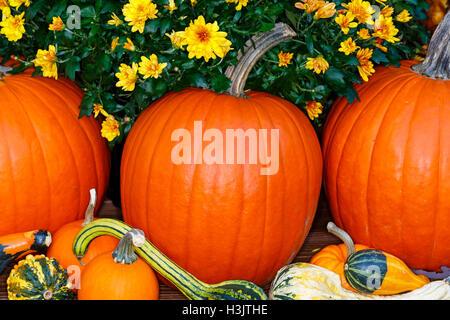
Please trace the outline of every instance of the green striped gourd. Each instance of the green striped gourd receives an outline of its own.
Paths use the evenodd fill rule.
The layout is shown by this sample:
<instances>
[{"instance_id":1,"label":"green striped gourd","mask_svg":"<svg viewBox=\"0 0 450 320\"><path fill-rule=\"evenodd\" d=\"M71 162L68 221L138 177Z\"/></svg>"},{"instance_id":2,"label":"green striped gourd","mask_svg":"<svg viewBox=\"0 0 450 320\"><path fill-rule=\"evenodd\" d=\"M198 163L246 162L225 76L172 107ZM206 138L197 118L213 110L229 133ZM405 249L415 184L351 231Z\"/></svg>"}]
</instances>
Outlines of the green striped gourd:
<instances>
[{"instance_id":1,"label":"green striped gourd","mask_svg":"<svg viewBox=\"0 0 450 320\"><path fill-rule=\"evenodd\" d=\"M180 290L187 298L194 300L267 300L267 296L261 288L250 282L242 280L233 280L222 282L218 284L206 284L181 268L167 257L145 238L145 243L140 247L135 248L137 254L153 268L154 270ZM80 259L84 256L91 241L100 236L104 235L108 235L116 237L120 239L126 235L133 228L124 222L113 219L104 218L96 220L85 226L78 234L75 238L73 245L73 253Z\"/></svg>"}]
</instances>

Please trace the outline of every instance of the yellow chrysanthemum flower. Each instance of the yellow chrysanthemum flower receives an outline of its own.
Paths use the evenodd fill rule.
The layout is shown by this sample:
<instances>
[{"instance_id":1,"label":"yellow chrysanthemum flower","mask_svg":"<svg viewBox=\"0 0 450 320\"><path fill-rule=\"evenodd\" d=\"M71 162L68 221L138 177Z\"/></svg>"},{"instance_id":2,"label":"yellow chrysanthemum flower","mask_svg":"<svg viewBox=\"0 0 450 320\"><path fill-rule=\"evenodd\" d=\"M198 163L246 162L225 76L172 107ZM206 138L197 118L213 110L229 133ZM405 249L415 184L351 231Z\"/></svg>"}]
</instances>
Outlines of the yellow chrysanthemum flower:
<instances>
[{"instance_id":1,"label":"yellow chrysanthemum flower","mask_svg":"<svg viewBox=\"0 0 450 320\"><path fill-rule=\"evenodd\" d=\"M7 0L0 0L0 10L3 15L3 16L8 17L10 14L11 16L11 10Z\"/></svg>"},{"instance_id":2,"label":"yellow chrysanthemum flower","mask_svg":"<svg viewBox=\"0 0 450 320\"><path fill-rule=\"evenodd\" d=\"M30 4L30 0L8 0L10 6L16 8L14 9L18 10L22 4L29 8Z\"/></svg>"},{"instance_id":3,"label":"yellow chrysanthemum flower","mask_svg":"<svg viewBox=\"0 0 450 320\"><path fill-rule=\"evenodd\" d=\"M397 21L405 23L411 20L412 18L412 17L409 12L405 9L404 8L396 17L396 19Z\"/></svg>"},{"instance_id":4,"label":"yellow chrysanthemum flower","mask_svg":"<svg viewBox=\"0 0 450 320\"><path fill-rule=\"evenodd\" d=\"M195 6L196 2L196 0L192 0L190 1L192 6Z\"/></svg>"},{"instance_id":5,"label":"yellow chrysanthemum flower","mask_svg":"<svg viewBox=\"0 0 450 320\"><path fill-rule=\"evenodd\" d=\"M325 2L316 12L314 16L314 19L330 18L331 17L336 13L335 4L336 3L330 2Z\"/></svg>"},{"instance_id":6,"label":"yellow chrysanthemum flower","mask_svg":"<svg viewBox=\"0 0 450 320\"><path fill-rule=\"evenodd\" d=\"M211 58L216 60L217 57L223 58L231 49L232 42L226 39L228 33L220 31L216 20L214 23L206 23L203 16L199 16L193 23L191 20L190 26L186 28L184 32L180 35L183 37L182 45L187 45L187 49L190 59L195 58L199 59L203 57L207 63Z\"/></svg>"},{"instance_id":7,"label":"yellow chrysanthemum flower","mask_svg":"<svg viewBox=\"0 0 450 320\"><path fill-rule=\"evenodd\" d=\"M129 22L128 25L132 26L132 32L136 32L143 33L145 26L146 20L157 18L157 6L150 0L129 0L129 3L125 4L122 10L125 17L125 21Z\"/></svg>"},{"instance_id":8,"label":"yellow chrysanthemum flower","mask_svg":"<svg viewBox=\"0 0 450 320\"><path fill-rule=\"evenodd\" d=\"M357 46L355 41L350 37L348 39L340 43L340 49L339 47L338 51L345 53L345 55L348 55L354 52L361 47Z\"/></svg>"},{"instance_id":9,"label":"yellow chrysanthemum flower","mask_svg":"<svg viewBox=\"0 0 450 320\"><path fill-rule=\"evenodd\" d=\"M150 59L146 57L145 56L141 57L141 61L139 64L139 68L138 70L141 75L143 75L143 78L146 79L150 77L157 79L161 74L162 73L164 68L169 64L165 63L159 63L158 58L155 54L150 55Z\"/></svg>"},{"instance_id":10,"label":"yellow chrysanthemum flower","mask_svg":"<svg viewBox=\"0 0 450 320\"><path fill-rule=\"evenodd\" d=\"M166 33L164 34L170 39L172 44L175 48L184 50L183 46L182 44L184 39L183 36L184 32L182 31L175 32L173 29L172 32L170 34Z\"/></svg>"},{"instance_id":11,"label":"yellow chrysanthemum flower","mask_svg":"<svg viewBox=\"0 0 450 320\"><path fill-rule=\"evenodd\" d=\"M368 81L368 77L372 75L375 71L373 67L373 63L369 60L372 56L373 52L373 50L368 48L363 48L365 49L359 49L356 55L357 58L360 65L357 68L359 72L361 77L364 81Z\"/></svg>"},{"instance_id":12,"label":"yellow chrysanthemum flower","mask_svg":"<svg viewBox=\"0 0 450 320\"><path fill-rule=\"evenodd\" d=\"M399 30L395 27L391 17L385 17L381 15L376 19L373 31L372 36L380 38L392 43L399 41L399 39L395 37L398 34Z\"/></svg>"},{"instance_id":13,"label":"yellow chrysanthemum flower","mask_svg":"<svg viewBox=\"0 0 450 320\"><path fill-rule=\"evenodd\" d=\"M62 31L64 28L64 23L60 17L58 16L59 17L54 17L52 18L52 22L49 26L49 30L54 31Z\"/></svg>"},{"instance_id":14,"label":"yellow chrysanthemum flower","mask_svg":"<svg viewBox=\"0 0 450 320\"><path fill-rule=\"evenodd\" d=\"M123 48L130 51L135 51L136 49L134 44L130 38L127 38L127 41L123 44Z\"/></svg>"},{"instance_id":15,"label":"yellow chrysanthemum flower","mask_svg":"<svg viewBox=\"0 0 450 320\"><path fill-rule=\"evenodd\" d=\"M311 120L313 120L319 117L320 113L321 115L323 111L323 107L321 103L319 102L313 101L309 101L306 106L306 110L308 115Z\"/></svg>"},{"instance_id":16,"label":"yellow chrysanthemum flower","mask_svg":"<svg viewBox=\"0 0 450 320\"><path fill-rule=\"evenodd\" d=\"M56 49L54 45L49 45L48 50L39 49L36 55L36 58L32 61L36 67L41 67L43 72L43 76L46 77L58 79L58 72L56 58Z\"/></svg>"},{"instance_id":17,"label":"yellow chrysanthemum flower","mask_svg":"<svg viewBox=\"0 0 450 320\"><path fill-rule=\"evenodd\" d=\"M311 13L317 10L322 7L325 3L325 1L321 0L302 0L302 2L299 2L295 3L295 7L299 9L305 10L307 13Z\"/></svg>"},{"instance_id":18,"label":"yellow chrysanthemum flower","mask_svg":"<svg viewBox=\"0 0 450 320\"><path fill-rule=\"evenodd\" d=\"M324 58L319 56L320 57L312 58L307 58L308 61L307 62L305 68L309 70L313 70L314 72L318 74L323 73L329 68L329 64Z\"/></svg>"},{"instance_id":19,"label":"yellow chrysanthemum flower","mask_svg":"<svg viewBox=\"0 0 450 320\"><path fill-rule=\"evenodd\" d=\"M99 104L94 104L93 113L94 113L94 117L97 118L99 114L101 114L106 117L110 116L109 115L104 109L104 106Z\"/></svg>"},{"instance_id":20,"label":"yellow chrysanthemum flower","mask_svg":"<svg viewBox=\"0 0 450 320\"><path fill-rule=\"evenodd\" d=\"M288 67L289 63L290 64L293 57L293 53L291 53L280 51L279 56L278 54L279 62L279 67Z\"/></svg>"},{"instance_id":21,"label":"yellow chrysanthemum flower","mask_svg":"<svg viewBox=\"0 0 450 320\"><path fill-rule=\"evenodd\" d=\"M119 39L121 38L117 37L113 39L111 43L111 52L113 52L116 48L118 46L122 44L119 43Z\"/></svg>"},{"instance_id":22,"label":"yellow chrysanthemum flower","mask_svg":"<svg viewBox=\"0 0 450 320\"><path fill-rule=\"evenodd\" d=\"M394 11L394 8L393 8L389 6L385 6L380 12L380 14L386 17L391 17Z\"/></svg>"},{"instance_id":23,"label":"yellow chrysanthemum flower","mask_svg":"<svg viewBox=\"0 0 450 320\"><path fill-rule=\"evenodd\" d=\"M375 12L375 11L371 6L370 2L362 0L352 0L351 2L346 4L342 4L343 7L347 8L348 11L351 12L360 23L373 24L372 16Z\"/></svg>"},{"instance_id":24,"label":"yellow chrysanthemum flower","mask_svg":"<svg viewBox=\"0 0 450 320\"><path fill-rule=\"evenodd\" d=\"M248 0L226 0L227 3L235 3L236 5L236 10L238 11L242 10L242 7L246 7L248 3Z\"/></svg>"},{"instance_id":25,"label":"yellow chrysanthemum flower","mask_svg":"<svg viewBox=\"0 0 450 320\"><path fill-rule=\"evenodd\" d=\"M172 12L178 9L178 8L175 3L174 0L169 0L169 4L168 5L164 5L164 8L168 9L171 13Z\"/></svg>"},{"instance_id":26,"label":"yellow chrysanthemum flower","mask_svg":"<svg viewBox=\"0 0 450 320\"><path fill-rule=\"evenodd\" d=\"M371 36L368 29L364 28L363 28L361 29L357 32L357 35L363 40L369 39Z\"/></svg>"},{"instance_id":27,"label":"yellow chrysanthemum flower","mask_svg":"<svg viewBox=\"0 0 450 320\"><path fill-rule=\"evenodd\" d=\"M106 138L109 142L113 141L116 137L120 136L120 125L118 121L111 115L110 115L102 122L102 126L101 133L102 137Z\"/></svg>"},{"instance_id":28,"label":"yellow chrysanthemum flower","mask_svg":"<svg viewBox=\"0 0 450 320\"><path fill-rule=\"evenodd\" d=\"M123 22L114 12L111 16L111 20L108 20L108 25L113 25L117 27L118 26L122 24Z\"/></svg>"},{"instance_id":29,"label":"yellow chrysanthemum flower","mask_svg":"<svg viewBox=\"0 0 450 320\"><path fill-rule=\"evenodd\" d=\"M135 84L137 80L138 64L134 62L133 61L132 66L125 65L127 64L122 63L119 68L119 72L114 75L120 80L116 83L117 88L118 87L122 87L123 91L133 91L135 88Z\"/></svg>"},{"instance_id":30,"label":"yellow chrysanthemum flower","mask_svg":"<svg viewBox=\"0 0 450 320\"><path fill-rule=\"evenodd\" d=\"M8 40L8 41L12 41L15 42L21 39L26 30L24 26L25 20L23 17L25 13L26 12L22 12L22 14L18 15L13 15L7 16L4 20L0 22L0 28L1 26L0 34L4 34Z\"/></svg>"},{"instance_id":31,"label":"yellow chrysanthemum flower","mask_svg":"<svg viewBox=\"0 0 450 320\"><path fill-rule=\"evenodd\" d=\"M335 18L335 22L339 25L342 31L345 35L349 33L350 28L356 28L358 25L358 23L353 21L355 17L351 12L347 12L344 16L344 14L340 14Z\"/></svg>"}]
</instances>

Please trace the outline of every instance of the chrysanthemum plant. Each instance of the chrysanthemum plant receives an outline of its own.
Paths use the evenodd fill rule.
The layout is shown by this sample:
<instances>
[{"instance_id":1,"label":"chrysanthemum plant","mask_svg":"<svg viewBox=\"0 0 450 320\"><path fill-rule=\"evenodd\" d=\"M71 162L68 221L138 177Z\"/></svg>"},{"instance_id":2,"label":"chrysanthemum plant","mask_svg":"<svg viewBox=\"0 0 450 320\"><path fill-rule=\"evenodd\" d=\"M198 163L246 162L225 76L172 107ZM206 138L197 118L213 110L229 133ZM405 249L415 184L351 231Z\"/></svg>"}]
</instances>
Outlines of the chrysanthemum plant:
<instances>
[{"instance_id":1,"label":"chrysanthemum plant","mask_svg":"<svg viewBox=\"0 0 450 320\"><path fill-rule=\"evenodd\" d=\"M74 80L86 94L80 108L80 116L91 115L102 118L102 135L113 145L124 138L141 112L155 100L171 90L180 90L189 86L202 87L221 92L229 89L230 81L226 75L227 68L235 64L247 41L257 34L272 29L277 22L286 22L296 31L297 36L271 50L257 63L248 80L247 89L267 91L291 101L304 111L317 126L321 125L332 100L339 96L346 96L350 102L358 98L353 84L369 80L378 64L399 64L399 60L416 58L429 36L419 21L425 17L426 0L354 0L329 2L323 0L279 1L251 0L69 0L0 0L2 19L0 23L0 56L4 62L13 59L18 62L10 73L18 73L29 67L35 67L35 74L53 78L64 76Z\"/></svg>"}]
</instances>

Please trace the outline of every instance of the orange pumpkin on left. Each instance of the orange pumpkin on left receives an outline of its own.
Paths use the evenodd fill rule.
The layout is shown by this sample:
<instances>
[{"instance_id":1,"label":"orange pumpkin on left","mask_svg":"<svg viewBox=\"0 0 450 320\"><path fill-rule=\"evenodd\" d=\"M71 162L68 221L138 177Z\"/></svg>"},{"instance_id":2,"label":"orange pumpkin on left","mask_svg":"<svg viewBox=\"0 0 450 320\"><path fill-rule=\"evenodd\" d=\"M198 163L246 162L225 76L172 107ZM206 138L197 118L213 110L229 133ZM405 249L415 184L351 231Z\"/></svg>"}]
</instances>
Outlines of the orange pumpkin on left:
<instances>
[{"instance_id":1,"label":"orange pumpkin on left","mask_svg":"<svg viewBox=\"0 0 450 320\"><path fill-rule=\"evenodd\" d=\"M82 91L71 81L64 79L56 80L39 77L31 77L32 69L17 75L9 75L0 67L0 204L0 235L22 232L38 229L45 229L53 233L63 225L82 218L89 201L89 190L93 188L97 190L99 198L103 197L109 177L110 155L105 141L100 135L100 127L97 121L89 117L78 118L80 105L83 95Z\"/></svg>"}]
</instances>

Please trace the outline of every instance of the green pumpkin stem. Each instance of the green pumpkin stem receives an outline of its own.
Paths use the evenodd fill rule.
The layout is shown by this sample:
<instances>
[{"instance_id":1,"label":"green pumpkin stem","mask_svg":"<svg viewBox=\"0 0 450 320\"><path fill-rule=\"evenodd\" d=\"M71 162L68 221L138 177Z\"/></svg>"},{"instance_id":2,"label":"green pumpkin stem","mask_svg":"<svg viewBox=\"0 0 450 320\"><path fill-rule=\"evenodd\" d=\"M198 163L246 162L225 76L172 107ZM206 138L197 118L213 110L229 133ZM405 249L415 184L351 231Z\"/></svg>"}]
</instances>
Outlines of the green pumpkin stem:
<instances>
[{"instance_id":1,"label":"green pumpkin stem","mask_svg":"<svg viewBox=\"0 0 450 320\"><path fill-rule=\"evenodd\" d=\"M336 226L333 222L329 222L327 226L327 228L328 232L329 232L337 237L343 241L346 246L347 252L347 257L349 257L356 252L354 243L352 239L348 233Z\"/></svg>"},{"instance_id":2,"label":"green pumpkin stem","mask_svg":"<svg viewBox=\"0 0 450 320\"><path fill-rule=\"evenodd\" d=\"M421 63L412 66L411 69L415 72L433 79L439 79L450 80L450 10L440 23L434 33L429 44L425 60Z\"/></svg>"},{"instance_id":3,"label":"green pumpkin stem","mask_svg":"<svg viewBox=\"0 0 450 320\"><path fill-rule=\"evenodd\" d=\"M94 222L94 213L96 205L97 197L96 189L91 189L90 192L90 200L87 208L85 212L85 219L83 223L82 224L83 227L92 222L93 220Z\"/></svg>"},{"instance_id":4,"label":"green pumpkin stem","mask_svg":"<svg viewBox=\"0 0 450 320\"><path fill-rule=\"evenodd\" d=\"M227 93L236 97L245 97L244 89L245 89L246 82L250 72L258 60L269 50L279 44L296 36L295 32L291 27L284 23L277 23L273 29L267 32L261 34L254 37L246 43L246 47L243 55L240 56L236 65L228 68L225 75L231 80L231 85Z\"/></svg>"},{"instance_id":5,"label":"green pumpkin stem","mask_svg":"<svg viewBox=\"0 0 450 320\"><path fill-rule=\"evenodd\" d=\"M140 247L144 244L146 240L145 235L143 231L138 229L132 229L123 236L119 243L117 248L113 251L112 255L114 259L114 262L124 264L131 264L137 261L138 257L135 251L135 247Z\"/></svg>"}]
</instances>

